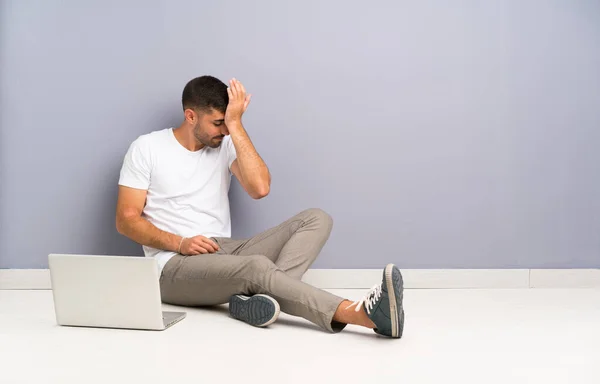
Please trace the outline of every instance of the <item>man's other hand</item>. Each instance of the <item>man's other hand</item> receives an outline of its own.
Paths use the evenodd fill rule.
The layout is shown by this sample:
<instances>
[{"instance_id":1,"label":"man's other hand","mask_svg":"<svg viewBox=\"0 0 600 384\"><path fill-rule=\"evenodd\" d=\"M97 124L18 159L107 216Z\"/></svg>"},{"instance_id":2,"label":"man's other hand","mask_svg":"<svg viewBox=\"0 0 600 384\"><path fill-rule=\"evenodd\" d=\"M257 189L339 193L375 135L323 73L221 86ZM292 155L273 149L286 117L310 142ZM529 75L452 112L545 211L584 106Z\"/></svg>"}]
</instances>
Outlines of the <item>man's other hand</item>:
<instances>
[{"instance_id":1,"label":"man's other hand","mask_svg":"<svg viewBox=\"0 0 600 384\"><path fill-rule=\"evenodd\" d=\"M199 235L194 237L184 239L181 244L180 253L183 255L195 255L213 253L217 252L219 248L218 244L212 240L203 236Z\"/></svg>"}]
</instances>

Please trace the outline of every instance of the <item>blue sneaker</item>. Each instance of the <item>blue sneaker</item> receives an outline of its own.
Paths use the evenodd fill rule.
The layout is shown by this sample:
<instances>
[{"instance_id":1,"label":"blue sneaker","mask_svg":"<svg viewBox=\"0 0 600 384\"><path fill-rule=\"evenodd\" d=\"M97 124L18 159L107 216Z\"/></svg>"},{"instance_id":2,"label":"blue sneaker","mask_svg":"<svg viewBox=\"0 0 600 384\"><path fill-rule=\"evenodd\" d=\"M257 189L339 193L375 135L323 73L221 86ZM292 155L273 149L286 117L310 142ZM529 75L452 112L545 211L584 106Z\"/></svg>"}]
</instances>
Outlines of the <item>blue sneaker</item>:
<instances>
[{"instance_id":1,"label":"blue sneaker","mask_svg":"<svg viewBox=\"0 0 600 384\"><path fill-rule=\"evenodd\" d=\"M278 318L280 311L279 303L274 299L269 296L262 294L257 294L252 296L238 295L231 296L229 302L229 309L230 315L234 318L245 322L251 325L259 327L265 327L273 323Z\"/></svg>"},{"instance_id":2,"label":"blue sneaker","mask_svg":"<svg viewBox=\"0 0 600 384\"><path fill-rule=\"evenodd\" d=\"M374 330L376 333L393 338L401 338L403 333L404 323L403 296L403 278L398 268L392 264L388 264L384 270L382 283L374 286L362 300L353 303L352 305L356 305L356 312L363 308L367 315L376 326Z\"/></svg>"}]
</instances>

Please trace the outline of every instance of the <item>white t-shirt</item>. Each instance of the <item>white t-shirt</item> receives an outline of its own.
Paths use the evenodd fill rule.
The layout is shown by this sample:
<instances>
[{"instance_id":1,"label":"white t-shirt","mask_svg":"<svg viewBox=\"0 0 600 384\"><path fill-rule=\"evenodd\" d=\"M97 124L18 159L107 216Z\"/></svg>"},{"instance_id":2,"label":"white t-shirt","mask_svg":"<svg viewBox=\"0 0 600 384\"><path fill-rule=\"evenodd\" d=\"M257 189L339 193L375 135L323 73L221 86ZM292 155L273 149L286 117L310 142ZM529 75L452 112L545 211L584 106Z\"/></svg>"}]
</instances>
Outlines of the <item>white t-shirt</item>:
<instances>
[{"instance_id":1,"label":"white t-shirt","mask_svg":"<svg viewBox=\"0 0 600 384\"><path fill-rule=\"evenodd\" d=\"M160 229L184 237L200 235L207 237L231 237L230 209L228 195L231 179L230 167L236 158L236 151L230 136L225 136L220 147L216 148L205 147L195 152L190 151L182 146L175 138L172 127L142 135L131 144L125 156L120 174L119 185L140 189L147 190L147 201L141 216ZM167 261L177 253L143 246L145 257L156 257L160 274Z\"/></svg>"}]
</instances>

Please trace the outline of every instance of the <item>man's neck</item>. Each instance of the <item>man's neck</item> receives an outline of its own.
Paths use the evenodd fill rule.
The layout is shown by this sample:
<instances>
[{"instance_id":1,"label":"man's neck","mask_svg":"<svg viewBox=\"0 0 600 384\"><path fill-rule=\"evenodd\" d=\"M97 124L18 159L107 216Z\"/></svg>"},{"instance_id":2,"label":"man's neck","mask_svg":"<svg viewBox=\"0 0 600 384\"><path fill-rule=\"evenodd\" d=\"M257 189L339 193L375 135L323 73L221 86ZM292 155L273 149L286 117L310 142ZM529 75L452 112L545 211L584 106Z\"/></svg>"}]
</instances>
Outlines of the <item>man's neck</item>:
<instances>
[{"instance_id":1,"label":"man's neck","mask_svg":"<svg viewBox=\"0 0 600 384\"><path fill-rule=\"evenodd\" d=\"M174 136L181 145L188 150L194 152L202 149L205 145L198 142L195 137L193 133L193 128L184 122L177 128L173 129Z\"/></svg>"}]
</instances>

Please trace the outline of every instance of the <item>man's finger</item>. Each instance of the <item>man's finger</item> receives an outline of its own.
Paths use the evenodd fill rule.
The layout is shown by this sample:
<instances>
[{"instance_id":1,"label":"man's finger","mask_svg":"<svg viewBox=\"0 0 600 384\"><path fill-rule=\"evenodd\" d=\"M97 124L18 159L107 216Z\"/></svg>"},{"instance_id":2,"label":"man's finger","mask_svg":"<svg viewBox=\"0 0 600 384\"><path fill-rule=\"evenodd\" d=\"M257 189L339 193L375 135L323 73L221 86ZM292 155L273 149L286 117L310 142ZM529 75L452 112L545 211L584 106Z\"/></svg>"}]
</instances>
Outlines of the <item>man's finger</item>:
<instances>
[{"instance_id":1,"label":"man's finger","mask_svg":"<svg viewBox=\"0 0 600 384\"><path fill-rule=\"evenodd\" d=\"M203 254L210 253L203 247L198 247L197 249L199 254Z\"/></svg>"},{"instance_id":2,"label":"man's finger","mask_svg":"<svg viewBox=\"0 0 600 384\"><path fill-rule=\"evenodd\" d=\"M242 83L237 80L236 81L237 83L241 92L244 94L246 93L245 87L244 87Z\"/></svg>"},{"instance_id":3,"label":"man's finger","mask_svg":"<svg viewBox=\"0 0 600 384\"><path fill-rule=\"evenodd\" d=\"M211 253L216 252L216 249L207 238L202 245L202 247L206 249L207 251Z\"/></svg>"},{"instance_id":4,"label":"man's finger","mask_svg":"<svg viewBox=\"0 0 600 384\"><path fill-rule=\"evenodd\" d=\"M231 102L233 98L233 94L230 86L229 88L228 86L227 91L229 98L229 99Z\"/></svg>"},{"instance_id":5,"label":"man's finger","mask_svg":"<svg viewBox=\"0 0 600 384\"><path fill-rule=\"evenodd\" d=\"M242 83L237 80L236 81L239 93L241 99L245 100L246 92L246 91Z\"/></svg>"},{"instance_id":6,"label":"man's finger","mask_svg":"<svg viewBox=\"0 0 600 384\"><path fill-rule=\"evenodd\" d=\"M196 255L200 253L197 250L190 248L189 253L187 254L192 255Z\"/></svg>"},{"instance_id":7,"label":"man's finger","mask_svg":"<svg viewBox=\"0 0 600 384\"><path fill-rule=\"evenodd\" d=\"M190 249L199 253L206 253L206 250L201 238L194 238L192 243L190 247Z\"/></svg>"},{"instance_id":8,"label":"man's finger","mask_svg":"<svg viewBox=\"0 0 600 384\"><path fill-rule=\"evenodd\" d=\"M219 249L219 245L214 241L212 239L208 238L209 242L214 246L215 250L218 250Z\"/></svg>"},{"instance_id":9,"label":"man's finger","mask_svg":"<svg viewBox=\"0 0 600 384\"><path fill-rule=\"evenodd\" d=\"M250 94L249 93L246 97L246 99L244 105L244 109L245 111L250 102L251 98L252 95Z\"/></svg>"},{"instance_id":10,"label":"man's finger","mask_svg":"<svg viewBox=\"0 0 600 384\"><path fill-rule=\"evenodd\" d=\"M238 80L234 78L233 80L238 96L243 99L245 94L245 91L242 85Z\"/></svg>"},{"instance_id":11,"label":"man's finger","mask_svg":"<svg viewBox=\"0 0 600 384\"><path fill-rule=\"evenodd\" d=\"M234 79L233 79L231 80L230 81L230 88L234 99L236 99L238 95L237 89L235 85Z\"/></svg>"},{"instance_id":12,"label":"man's finger","mask_svg":"<svg viewBox=\"0 0 600 384\"><path fill-rule=\"evenodd\" d=\"M213 241L209 239L209 243L212 247L214 250L215 253L219 248L218 245L213 242Z\"/></svg>"},{"instance_id":13,"label":"man's finger","mask_svg":"<svg viewBox=\"0 0 600 384\"><path fill-rule=\"evenodd\" d=\"M213 247L210 240L208 238L201 236L203 237L198 237L195 243L196 246L204 249L210 253L214 252L213 251Z\"/></svg>"}]
</instances>

